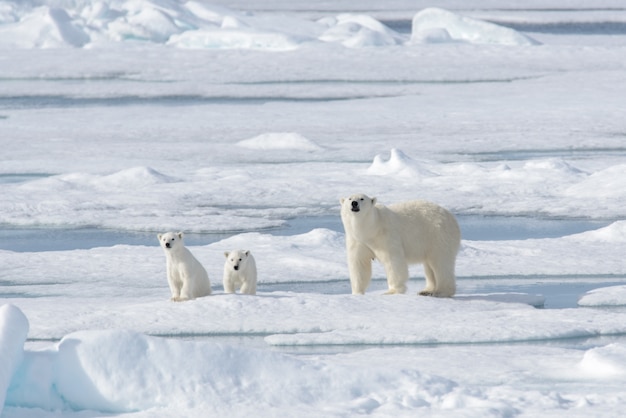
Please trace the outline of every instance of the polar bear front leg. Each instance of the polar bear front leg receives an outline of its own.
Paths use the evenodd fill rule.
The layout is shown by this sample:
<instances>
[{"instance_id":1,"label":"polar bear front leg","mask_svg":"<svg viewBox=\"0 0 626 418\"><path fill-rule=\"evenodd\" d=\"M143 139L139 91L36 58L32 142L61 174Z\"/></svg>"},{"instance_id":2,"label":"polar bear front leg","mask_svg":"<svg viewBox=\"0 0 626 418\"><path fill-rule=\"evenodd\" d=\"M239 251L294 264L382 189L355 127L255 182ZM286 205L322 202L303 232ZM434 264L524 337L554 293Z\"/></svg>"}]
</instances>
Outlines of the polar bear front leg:
<instances>
[{"instance_id":1,"label":"polar bear front leg","mask_svg":"<svg viewBox=\"0 0 626 418\"><path fill-rule=\"evenodd\" d=\"M182 284L180 278L178 271L174 268L168 266L168 284L170 289L171 295L171 301L180 301L180 293Z\"/></svg>"},{"instance_id":2,"label":"polar bear front leg","mask_svg":"<svg viewBox=\"0 0 626 418\"><path fill-rule=\"evenodd\" d=\"M406 284L409 277L408 265L404 259L393 258L384 263L388 284L388 291L384 294L404 294L407 289Z\"/></svg>"},{"instance_id":3,"label":"polar bear front leg","mask_svg":"<svg viewBox=\"0 0 626 418\"><path fill-rule=\"evenodd\" d=\"M226 271L225 270L223 277L223 282L224 292L227 293L235 293L235 289L233 281L230 276L230 272Z\"/></svg>"},{"instance_id":4,"label":"polar bear front leg","mask_svg":"<svg viewBox=\"0 0 626 418\"><path fill-rule=\"evenodd\" d=\"M180 297L176 300L179 301L184 301L192 299L191 294L190 284L188 279L183 279L183 284L180 291Z\"/></svg>"},{"instance_id":5,"label":"polar bear front leg","mask_svg":"<svg viewBox=\"0 0 626 418\"><path fill-rule=\"evenodd\" d=\"M374 257L373 253L368 247L349 237L346 236L347 256L349 275L351 284L352 294L364 294L371 281L372 271L372 261Z\"/></svg>"},{"instance_id":6,"label":"polar bear front leg","mask_svg":"<svg viewBox=\"0 0 626 418\"><path fill-rule=\"evenodd\" d=\"M188 266L184 266L180 272L180 280L181 284L180 291L180 295L177 301L184 301L189 300L195 298L192 294L193 291L192 286L192 277L191 272Z\"/></svg>"},{"instance_id":7,"label":"polar bear front leg","mask_svg":"<svg viewBox=\"0 0 626 418\"><path fill-rule=\"evenodd\" d=\"M242 294L255 295L256 293L256 284L251 282L252 281L245 280L244 281L241 287L241 292Z\"/></svg>"},{"instance_id":8,"label":"polar bear front leg","mask_svg":"<svg viewBox=\"0 0 626 418\"><path fill-rule=\"evenodd\" d=\"M174 301L178 300L180 297L180 288L178 287L174 284L174 280L170 279L168 281L170 289L171 295L171 300Z\"/></svg>"}]
</instances>

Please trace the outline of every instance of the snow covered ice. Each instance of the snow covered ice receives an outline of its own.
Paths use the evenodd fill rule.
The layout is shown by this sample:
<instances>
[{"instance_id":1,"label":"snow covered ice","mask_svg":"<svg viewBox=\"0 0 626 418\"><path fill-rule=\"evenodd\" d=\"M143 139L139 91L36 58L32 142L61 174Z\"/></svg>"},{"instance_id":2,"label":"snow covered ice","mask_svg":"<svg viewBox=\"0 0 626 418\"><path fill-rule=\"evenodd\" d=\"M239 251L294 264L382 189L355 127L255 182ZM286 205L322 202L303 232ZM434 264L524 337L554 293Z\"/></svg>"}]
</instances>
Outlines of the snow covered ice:
<instances>
[{"instance_id":1,"label":"snow covered ice","mask_svg":"<svg viewBox=\"0 0 626 418\"><path fill-rule=\"evenodd\" d=\"M337 1L320 6L306 1L44 0L0 2L0 405L2 418L44 417L317 416L620 416L625 405L626 361L626 146L626 8L617 0L571 1L566 9L558 2L438 2L436 9L422 2ZM384 269L375 262L373 283L364 297L351 296L338 199L362 191L386 204L417 198L431 200L451 210L458 217L464 237L457 261L457 295L451 299L417 297L424 284L422 267L413 267L407 295L383 296L386 286ZM214 295L182 303L170 302L163 255L155 234L168 230L185 232L185 242L210 274ZM220 286L224 252L237 247L253 251L259 272L257 295L227 295Z\"/></svg>"}]
</instances>

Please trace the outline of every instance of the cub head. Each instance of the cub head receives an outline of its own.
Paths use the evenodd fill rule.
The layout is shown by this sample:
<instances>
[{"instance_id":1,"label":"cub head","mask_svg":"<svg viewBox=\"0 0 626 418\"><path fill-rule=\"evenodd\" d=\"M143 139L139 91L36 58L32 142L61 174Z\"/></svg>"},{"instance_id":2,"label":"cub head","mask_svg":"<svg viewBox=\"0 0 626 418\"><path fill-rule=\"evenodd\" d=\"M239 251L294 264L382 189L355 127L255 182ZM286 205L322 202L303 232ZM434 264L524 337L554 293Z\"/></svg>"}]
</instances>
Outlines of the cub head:
<instances>
[{"instance_id":1,"label":"cub head","mask_svg":"<svg viewBox=\"0 0 626 418\"><path fill-rule=\"evenodd\" d=\"M183 233L181 232L176 233L172 232L166 232L168 233L158 234L157 236L159 240L161 247L166 251L171 249L178 248L183 246Z\"/></svg>"},{"instance_id":2,"label":"cub head","mask_svg":"<svg viewBox=\"0 0 626 418\"><path fill-rule=\"evenodd\" d=\"M224 254L226 258L226 263L227 268L231 268L236 271L242 269L244 269L248 260L249 254L250 256L250 251L246 250L234 250L229 252L225 252Z\"/></svg>"},{"instance_id":3,"label":"cub head","mask_svg":"<svg viewBox=\"0 0 626 418\"><path fill-rule=\"evenodd\" d=\"M366 213L376 204L376 198L371 198L364 194L354 194L354 195L340 200L341 206L341 210L342 214L357 213L361 212Z\"/></svg>"}]
</instances>

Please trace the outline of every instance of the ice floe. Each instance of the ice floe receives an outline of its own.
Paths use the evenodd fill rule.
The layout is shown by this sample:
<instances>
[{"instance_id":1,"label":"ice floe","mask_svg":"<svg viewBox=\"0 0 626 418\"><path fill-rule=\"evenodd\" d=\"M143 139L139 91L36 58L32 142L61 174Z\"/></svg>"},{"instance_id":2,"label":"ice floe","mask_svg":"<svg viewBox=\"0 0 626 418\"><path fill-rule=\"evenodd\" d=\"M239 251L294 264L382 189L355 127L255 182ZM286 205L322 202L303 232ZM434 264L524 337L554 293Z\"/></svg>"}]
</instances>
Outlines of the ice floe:
<instances>
[{"instance_id":1,"label":"ice floe","mask_svg":"<svg viewBox=\"0 0 626 418\"><path fill-rule=\"evenodd\" d=\"M578 301L578 306L595 307L605 307L626 306L626 286L612 286L610 287L604 287L592 290L581 296L581 297Z\"/></svg>"},{"instance_id":2,"label":"ice floe","mask_svg":"<svg viewBox=\"0 0 626 418\"><path fill-rule=\"evenodd\" d=\"M184 2L173 0L119 0L114 2L60 2L48 1L18 5L12 2L5 2L0 19L0 46L15 48L89 47L108 43L131 42L145 42L197 49L246 49L272 51L286 51L296 49L306 44L339 44L351 48L405 45L410 38L393 30L369 15L346 13L325 17L313 22L292 16L274 20L264 16L238 12L221 6L192 1ZM418 12L413 19L411 43L463 42L511 45L535 45L536 41L511 29L453 13L442 9L430 8Z\"/></svg>"}]
</instances>

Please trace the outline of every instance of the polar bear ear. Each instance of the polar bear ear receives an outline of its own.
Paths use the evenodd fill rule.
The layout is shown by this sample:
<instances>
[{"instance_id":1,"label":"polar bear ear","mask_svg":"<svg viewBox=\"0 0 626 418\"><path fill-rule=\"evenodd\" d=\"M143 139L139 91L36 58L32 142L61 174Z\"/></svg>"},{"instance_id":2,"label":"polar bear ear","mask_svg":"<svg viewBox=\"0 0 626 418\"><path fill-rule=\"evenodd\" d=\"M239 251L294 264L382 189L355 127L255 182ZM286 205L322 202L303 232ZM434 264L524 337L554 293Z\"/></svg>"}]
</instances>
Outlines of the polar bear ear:
<instances>
[{"instance_id":1,"label":"polar bear ear","mask_svg":"<svg viewBox=\"0 0 626 418\"><path fill-rule=\"evenodd\" d=\"M371 198L371 201L372 205L375 205L377 201L377 199L378 198L375 197Z\"/></svg>"},{"instance_id":2,"label":"polar bear ear","mask_svg":"<svg viewBox=\"0 0 626 418\"><path fill-rule=\"evenodd\" d=\"M178 232L177 235L179 238L180 239L182 239L184 235L184 233L182 232Z\"/></svg>"},{"instance_id":3,"label":"polar bear ear","mask_svg":"<svg viewBox=\"0 0 626 418\"><path fill-rule=\"evenodd\" d=\"M157 233L158 240L160 241L163 235L159 233L158 235Z\"/></svg>"},{"instance_id":4,"label":"polar bear ear","mask_svg":"<svg viewBox=\"0 0 626 418\"><path fill-rule=\"evenodd\" d=\"M342 204L343 206L343 204L346 199L344 198L340 198L340 204Z\"/></svg>"},{"instance_id":5,"label":"polar bear ear","mask_svg":"<svg viewBox=\"0 0 626 418\"><path fill-rule=\"evenodd\" d=\"M229 257L229 253L227 250L225 253L224 251L224 255L227 259Z\"/></svg>"},{"instance_id":6,"label":"polar bear ear","mask_svg":"<svg viewBox=\"0 0 626 418\"><path fill-rule=\"evenodd\" d=\"M247 256L249 256L250 251L248 250L247 250L243 253Z\"/></svg>"}]
</instances>

